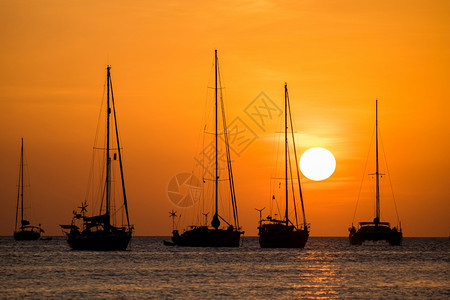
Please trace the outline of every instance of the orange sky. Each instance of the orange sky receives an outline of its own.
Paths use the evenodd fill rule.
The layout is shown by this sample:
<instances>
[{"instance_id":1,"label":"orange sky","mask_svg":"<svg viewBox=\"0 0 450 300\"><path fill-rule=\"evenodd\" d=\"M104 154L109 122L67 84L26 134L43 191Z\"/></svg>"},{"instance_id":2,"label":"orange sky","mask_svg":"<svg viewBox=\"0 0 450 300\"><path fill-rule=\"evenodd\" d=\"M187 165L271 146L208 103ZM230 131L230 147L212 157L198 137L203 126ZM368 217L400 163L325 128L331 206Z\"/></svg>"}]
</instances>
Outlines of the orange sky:
<instances>
[{"instance_id":1,"label":"orange sky","mask_svg":"<svg viewBox=\"0 0 450 300\"><path fill-rule=\"evenodd\" d=\"M176 208L169 202L166 192L167 184L174 175L191 170L197 153L207 86L210 81L214 50L218 48L229 120L239 117L254 130L258 137L234 162L239 212L246 235L256 235L258 215L254 208L268 206L270 198L269 183L273 163L271 145L277 126L260 129L245 113L245 109L262 91L281 107L284 81L288 82L301 153L313 146L326 147L336 156L337 168L331 178L321 182L304 181L305 206L312 236L345 236L351 223L373 129L375 98L380 99L380 126L396 200L405 236L447 236L450 231L450 191L448 184L450 138L449 111L450 3L446 1L129 1L125 7L123 1L7 1L0 2L0 202L0 235L11 235L14 229L16 190L21 136L25 138L25 150L30 171L34 221L41 222L49 235L62 234L57 225L69 222L74 208L84 200L93 143L102 96L106 64L111 64L122 141L131 220L135 225L137 235L170 235L171 227L168 211ZM372 198L360 201L358 222L369 218L373 203ZM395 223L393 215L386 210L386 220Z\"/></svg>"}]
</instances>

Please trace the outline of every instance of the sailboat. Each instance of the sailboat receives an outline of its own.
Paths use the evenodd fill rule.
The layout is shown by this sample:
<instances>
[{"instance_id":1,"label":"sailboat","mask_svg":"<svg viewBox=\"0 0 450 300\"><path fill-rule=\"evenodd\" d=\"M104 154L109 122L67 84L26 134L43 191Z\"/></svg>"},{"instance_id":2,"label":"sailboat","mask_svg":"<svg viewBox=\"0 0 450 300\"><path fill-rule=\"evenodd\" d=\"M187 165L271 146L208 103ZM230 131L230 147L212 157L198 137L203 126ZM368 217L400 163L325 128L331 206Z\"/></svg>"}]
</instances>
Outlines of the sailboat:
<instances>
[{"instance_id":1,"label":"sailboat","mask_svg":"<svg viewBox=\"0 0 450 300\"><path fill-rule=\"evenodd\" d=\"M215 211L210 226L207 223L203 225L191 225L185 231L180 234L178 230L173 228L172 243L179 246L204 247L240 247L240 236L244 233L240 228L239 224L234 183L231 163L229 143L222 97L220 97L220 103L222 108L223 138L225 145L228 176L229 188L234 220L233 225L219 214L219 200L219 180L222 181L219 175L218 156L218 108L219 104L218 93L218 78L219 74L217 50L215 50L214 63L215 69L215 86L214 90L215 96L215 118L214 147L215 151L214 184L214 199L215 203L214 207ZM221 219L227 225L221 228ZM165 245L171 245L166 242Z\"/></svg>"},{"instance_id":2,"label":"sailboat","mask_svg":"<svg viewBox=\"0 0 450 300\"><path fill-rule=\"evenodd\" d=\"M376 176L376 193L375 197L376 203L376 208L375 217L372 222L359 222L359 228L357 229L352 225L349 229L349 240L351 245L361 245L365 241L374 241L385 240L391 245L401 245L403 236L401 226L391 228L390 223L388 222L381 222L380 217L380 189L379 184L381 175L379 171L378 137L378 100L376 100L376 128L375 132L376 140L376 149L375 153L376 157L376 171L374 175Z\"/></svg>"},{"instance_id":3,"label":"sailboat","mask_svg":"<svg viewBox=\"0 0 450 300\"><path fill-rule=\"evenodd\" d=\"M41 227L41 223L39 226L35 226L31 225L29 221L24 218L24 164L23 137L21 140L21 150L20 163L19 176L17 197L16 214L16 218L14 236L14 240L38 240L44 231ZM20 220L18 219L20 215Z\"/></svg>"},{"instance_id":4,"label":"sailboat","mask_svg":"<svg viewBox=\"0 0 450 300\"><path fill-rule=\"evenodd\" d=\"M65 232L68 238L68 242L72 249L77 250L126 250L132 236L133 228L129 220L128 208L123 171L122 157L117 124L117 120L111 76L110 71L111 67L107 66L107 76L106 83L107 87L106 120L106 144L105 148L93 148L96 150L105 150L102 156L104 160L103 172L104 176L100 176L101 187L97 196L97 200L101 202L100 208L97 214L92 216L87 216L87 210L88 204L85 200L79 208L81 211L73 211L74 216L70 225L60 225ZM120 179L120 186L118 194L122 201L122 205L117 208L113 201L113 187L116 186L116 178L113 178L113 165L119 169ZM126 218L126 225L116 225L114 221L122 211L122 223Z\"/></svg>"},{"instance_id":5,"label":"sailboat","mask_svg":"<svg viewBox=\"0 0 450 300\"><path fill-rule=\"evenodd\" d=\"M306 221L299 171L299 169L294 136L293 125L287 85L285 82L285 97L284 102L285 106L284 115L284 178L285 214L284 219L277 219L269 216L265 219L261 219L261 211L258 230L260 247L265 248L304 248L309 236L309 227ZM295 178L297 181L303 217L303 224L299 225L297 217L297 209L295 200L294 185ZM295 215L295 225L289 217L289 189L291 189ZM295 163L295 168L297 179L293 174L291 163L291 159L288 132L289 128L291 132L291 140Z\"/></svg>"}]
</instances>

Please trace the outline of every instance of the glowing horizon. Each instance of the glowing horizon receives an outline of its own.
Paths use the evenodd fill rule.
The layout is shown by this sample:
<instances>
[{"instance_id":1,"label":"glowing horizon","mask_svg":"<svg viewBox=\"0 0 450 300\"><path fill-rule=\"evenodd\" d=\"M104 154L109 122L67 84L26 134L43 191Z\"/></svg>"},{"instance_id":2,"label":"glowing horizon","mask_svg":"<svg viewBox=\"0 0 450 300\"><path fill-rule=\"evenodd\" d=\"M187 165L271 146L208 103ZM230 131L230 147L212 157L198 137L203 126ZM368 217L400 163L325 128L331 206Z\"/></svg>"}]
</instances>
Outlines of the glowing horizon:
<instances>
[{"instance_id":1,"label":"glowing horizon","mask_svg":"<svg viewBox=\"0 0 450 300\"><path fill-rule=\"evenodd\" d=\"M14 229L20 138L24 137L29 168L34 222L40 223L49 235L61 235L58 225L70 222L73 210L85 199L92 149L103 92L106 65L111 64L121 140L131 222L135 225L137 235L171 235L172 223L168 213L175 207L167 195L167 185L176 174L191 171L196 156L202 148L201 134L210 84L214 49L218 49L228 124L246 126L252 133L247 147L236 148L232 155L240 220L247 235L256 235L259 214L253 209L267 206L271 199L270 181L273 164L273 141L279 128L275 114L263 124L252 114L253 104L259 101L270 101L273 109L282 107L284 82L288 83L299 154L312 147L321 147L331 150L339 166L329 179L319 182L305 180L302 185L307 219L311 226L311 236L347 236L357 199L374 125L374 100L379 99L380 129L399 213L405 236L448 236L450 225L448 217L450 193L447 188L447 173L449 169L450 127L447 120L450 92L446 82L450 44L448 14L450 6L446 1L408 1L372 3L345 1L338 4L309 1L253 1L216 4L202 1L161 3L131 2L125 6L118 2L68 3L49 0L40 2L6 1L1 4L1 30L3 46L0 52L0 140L2 149L0 235L11 235ZM374 206L370 181L364 191L357 222L370 218ZM395 222L391 204L387 200L382 209L388 221Z\"/></svg>"}]
</instances>

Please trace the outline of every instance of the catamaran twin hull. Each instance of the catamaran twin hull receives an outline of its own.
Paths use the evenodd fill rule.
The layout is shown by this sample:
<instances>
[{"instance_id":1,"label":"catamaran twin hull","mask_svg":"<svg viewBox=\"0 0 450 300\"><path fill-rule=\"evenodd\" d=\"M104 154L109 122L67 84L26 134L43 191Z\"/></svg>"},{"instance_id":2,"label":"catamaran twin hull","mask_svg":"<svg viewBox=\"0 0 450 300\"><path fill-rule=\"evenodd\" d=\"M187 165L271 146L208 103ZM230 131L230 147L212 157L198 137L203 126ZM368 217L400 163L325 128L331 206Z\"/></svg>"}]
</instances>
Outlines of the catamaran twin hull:
<instances>
[{"instance_id":1,"label":"catamaran twin hull","mask_svg":"<svg viewBox=\"0 0 450 300\"><path fill-rule=\"evenodd\" d=\"M172 238L173 243L178 246L199 247L240 247L240 237L243 232L237 230L231 229L212 229L205 226L202 226L186 231L179 236L178 231L174 231Z\"/></svg>"},{"instance_id":2,"label":"catamaran twin hull","mask_svg":"<svg viewBox=\"0 0 450 300\"><path fill-rule=\"evenodd\" d=\"M349 235L350 245L361 245L365 241L378 241L383 240L387 241L391 245L401 245L402 239L402 232L397 230L396 227L392 228L388 225L384 225L378 224L372 223L374 224L366 224L361 226L358 231L351 231Z\"/></svg>"},{"instance_id":3,"label":"catamaran twin hull","mask_svg":"<svg viewBox=\"0 0 450 300\"><path fill-rule=\"evenodd\" d=\"M389 222L381 222L380 219L381 214L380 209L380 178L382 174L379 172L378 137L378 100L376 100L375 127L375 144L376 172L373 174L376 175L376 188L375 199L376 215L372 222L359 222L360 227L357 231L353 224L349 229L349 240L351 245L361 245L365 240L374 241L385 240L392 245L401 245L402 239L402 229L395 227L391 228Z\"/></svg>"}]
</instances>

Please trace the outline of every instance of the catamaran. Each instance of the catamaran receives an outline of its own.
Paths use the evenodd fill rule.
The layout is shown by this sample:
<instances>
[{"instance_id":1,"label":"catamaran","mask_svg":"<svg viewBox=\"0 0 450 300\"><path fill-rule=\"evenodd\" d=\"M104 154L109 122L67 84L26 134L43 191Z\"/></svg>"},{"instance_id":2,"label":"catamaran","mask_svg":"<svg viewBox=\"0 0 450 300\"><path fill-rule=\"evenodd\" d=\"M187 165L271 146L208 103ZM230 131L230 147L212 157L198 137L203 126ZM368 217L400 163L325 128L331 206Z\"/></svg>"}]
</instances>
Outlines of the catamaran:
<instances>
[{"instance_id":1,"label":"catamaran","mask_svg":"<svg viewBox=\"0 0 450 300\"><path fill-rule=\"evenodd\" d=\"M401 245L403 236L401 226L391 228L390 223L388 222L382 222L380 218L381 215L380 210L380 176L382 175L379 170L378 136L378 100L376 100L376 127L375 131L376 145L376 149L375 153L376 157L376 170L375 174L376 180L376 187L375 202L376 206L375 213L375 217L373 221L363 222L359 222L359 228L357 229L352 225L349 229L349 240L351 245L360 245L365 241L375 241L384 240L388 242L392 245Z\"/></svg>"}]
</instances>

